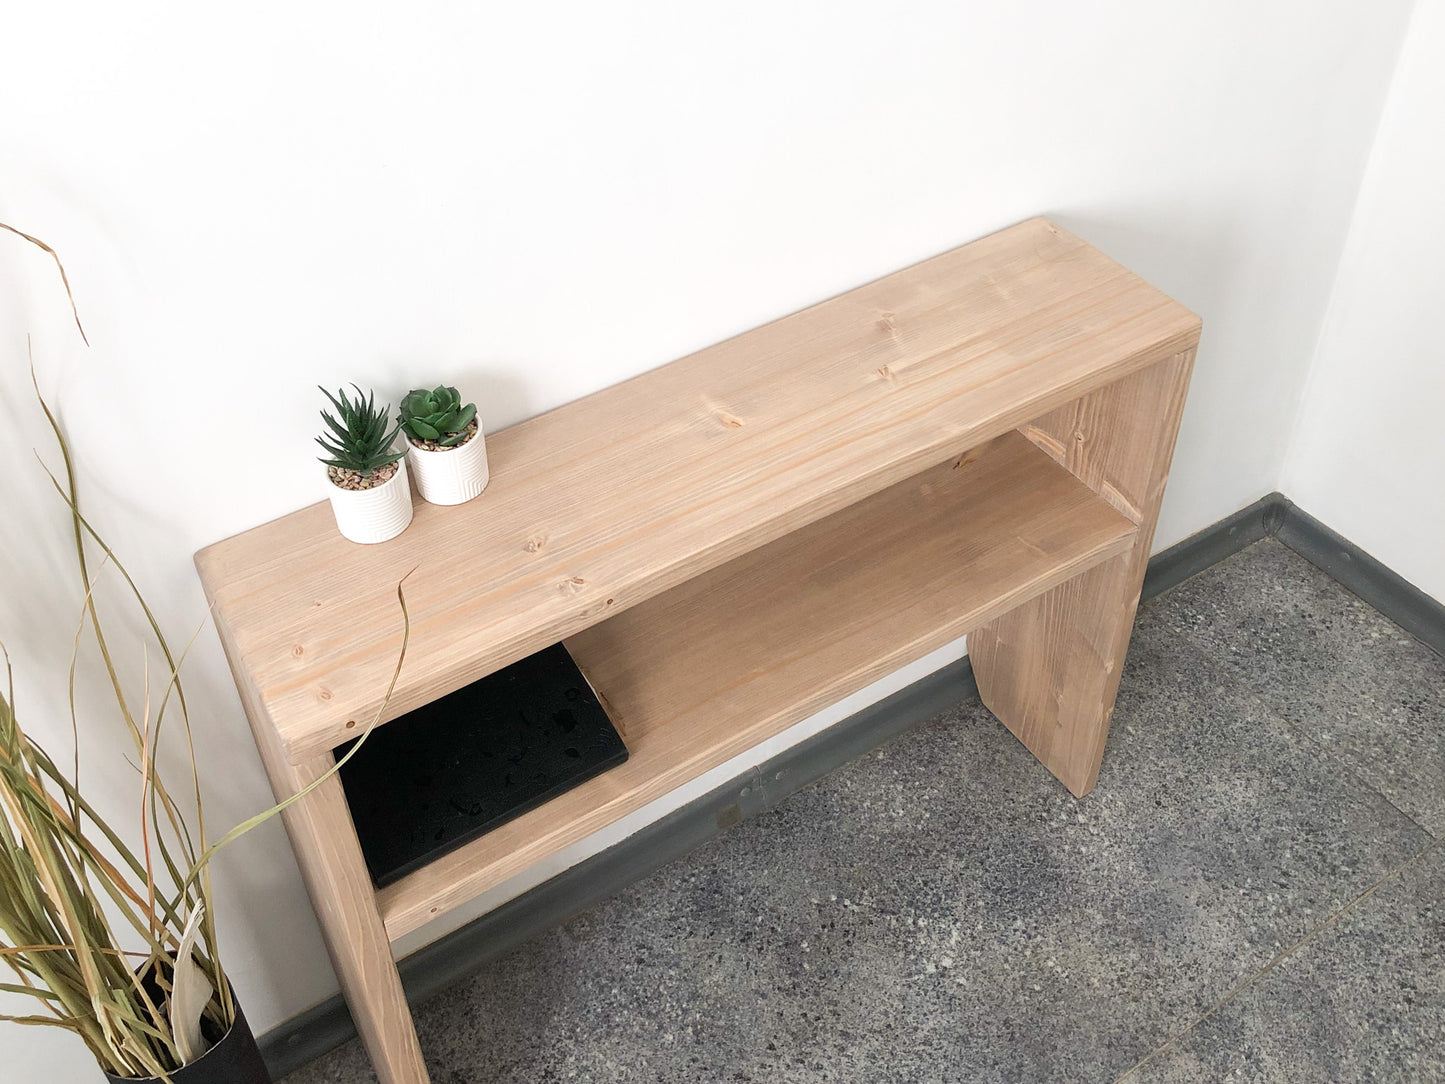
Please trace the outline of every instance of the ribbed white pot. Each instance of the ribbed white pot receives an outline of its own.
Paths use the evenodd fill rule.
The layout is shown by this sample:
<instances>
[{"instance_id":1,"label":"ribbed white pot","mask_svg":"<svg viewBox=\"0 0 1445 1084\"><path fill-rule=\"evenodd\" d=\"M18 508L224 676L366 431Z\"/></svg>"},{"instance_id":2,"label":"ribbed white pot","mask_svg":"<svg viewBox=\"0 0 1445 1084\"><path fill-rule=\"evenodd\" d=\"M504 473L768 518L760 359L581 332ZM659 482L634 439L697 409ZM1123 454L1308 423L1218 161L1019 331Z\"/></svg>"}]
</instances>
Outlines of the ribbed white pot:
<instances>
[{"instance_id":1,"label":"ribbed white pot","mask_svg":"<svg viewBox=\"0 0 1445 1084\"><path fill-rule=\"evenodd\" d=\"M424 499L433 504L446 505L461 504L478 496L488 484L489 472L483 432L479 423L474 436L464 444L448 449L430 450L417 447L408 440L407 460L416 477L418 488Z\"/></svg>"},{"instance_id":2,"label":"ribbed white pot","mask_svg":"<svg viewBox=\"0 0 1445 1084\"><path fill-rule=\"evenodd\" d=\"M399 460L397 472L383 485L363 490L344 490L328 481L329 496L338 528L343 536L354 542L370 544L384 542L401 534L412 521L413 509L406 462Z\"/></svg>"}]
</instances>

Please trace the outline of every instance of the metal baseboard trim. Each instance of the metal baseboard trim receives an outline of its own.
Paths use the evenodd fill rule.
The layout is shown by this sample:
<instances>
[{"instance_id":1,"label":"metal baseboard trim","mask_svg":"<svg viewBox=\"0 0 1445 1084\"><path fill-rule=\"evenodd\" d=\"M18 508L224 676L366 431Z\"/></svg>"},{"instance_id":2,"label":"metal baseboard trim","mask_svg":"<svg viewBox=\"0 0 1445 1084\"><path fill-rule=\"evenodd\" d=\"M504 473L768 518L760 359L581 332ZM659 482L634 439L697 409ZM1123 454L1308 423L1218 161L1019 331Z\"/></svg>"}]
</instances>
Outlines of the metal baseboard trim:
<instances>
[{"instance_id":1,"label":"metal baseboard trim","mask_svg":"<svg viewBox=\"0 0 1445 1084\"><path fill-rule=\"evenodd\" d=\"M933 718L977 690L967 659L938 671L791 748L623 840L399 961L399 969L408 999L416 1004L475 971L478 967L606 899L747 818L773 806L791 794L884 743ZM1445 607L1278 494L1274 493L1151 558L1144 582L1144 599L1162 593L1265 537L1276 537L1432 648L1445 655ZM356 1036L346 1002L337 995L277 1026L258 1040L272 1074L280 1078Z\"/></svg>"},{"instance_id":2,"label":"metal baseboard trim","mask_svg":"<svg viewBox=\"0 0 1445 1084\"><path fill-rule=\"evenodd\" d=\"M1258 541L1273 534L1278 523L1280 507L1284 499L1279 493L1273 493L1152 557L1147 568L1141 597L1148 599L1168 590Z\"/></svg>"},{"instance_id":3,"label":"metal baseboard trim","mask_svg":"<svg viewBox=\"0 0 1445 1084\"><path fill-rule=\"evenodd\" d=\"M1439 654L1445 655L1445 606L1366 552L1281 496L1280 523L1275 533L1279 540Z\"/></svg>"}]
</instances>

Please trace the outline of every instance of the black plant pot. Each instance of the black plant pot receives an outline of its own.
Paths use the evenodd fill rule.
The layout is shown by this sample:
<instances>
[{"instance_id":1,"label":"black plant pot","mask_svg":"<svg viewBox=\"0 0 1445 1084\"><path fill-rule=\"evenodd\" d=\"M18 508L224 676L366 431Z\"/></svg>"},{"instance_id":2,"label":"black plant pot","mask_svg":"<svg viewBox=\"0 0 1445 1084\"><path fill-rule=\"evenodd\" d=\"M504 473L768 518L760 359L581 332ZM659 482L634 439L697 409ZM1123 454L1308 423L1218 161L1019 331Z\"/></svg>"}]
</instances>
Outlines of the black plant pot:
<instances>
[{"instance_id":1,"label":"black plant pot","mask_svg":"<svg viewBox=\"0 0 1445 1084\"><path fill-rule=\"evenodd\" d=\"M106 1078L115 1084L163 1084L168 1079L171 1084L273 1084L273 1080L262 1058L258 1045L238 1002L234 1024L202 1056L193 1062L169 1073L168 1077L121 1077L106 1071ZM209 1025L203 1022L203 1030Z\"/></svg>"}]
</instances>

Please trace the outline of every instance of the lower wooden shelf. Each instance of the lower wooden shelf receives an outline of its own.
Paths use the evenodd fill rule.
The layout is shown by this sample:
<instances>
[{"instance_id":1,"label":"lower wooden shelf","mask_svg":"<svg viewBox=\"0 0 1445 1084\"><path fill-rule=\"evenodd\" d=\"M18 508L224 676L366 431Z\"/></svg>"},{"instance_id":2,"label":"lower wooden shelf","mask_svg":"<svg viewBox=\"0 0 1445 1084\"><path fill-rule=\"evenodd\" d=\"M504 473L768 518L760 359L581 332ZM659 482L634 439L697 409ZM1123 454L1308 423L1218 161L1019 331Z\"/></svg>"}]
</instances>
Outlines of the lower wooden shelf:
<instances>
[{"instance_id":1,"label":"lower wooden shelf","mask_svg":"<svg viewBox=\"0 0 1445 1084\"><path fill-rule=\"evenodd\" d=\"M1131 548L1138 528L1018 432L1012 432L698 577L572 637L566 644L604 701L631 751L628 762L378 891L378 906L392 940L768 738L818 710L1060 583Z\"/></svg>"}]
</instances>

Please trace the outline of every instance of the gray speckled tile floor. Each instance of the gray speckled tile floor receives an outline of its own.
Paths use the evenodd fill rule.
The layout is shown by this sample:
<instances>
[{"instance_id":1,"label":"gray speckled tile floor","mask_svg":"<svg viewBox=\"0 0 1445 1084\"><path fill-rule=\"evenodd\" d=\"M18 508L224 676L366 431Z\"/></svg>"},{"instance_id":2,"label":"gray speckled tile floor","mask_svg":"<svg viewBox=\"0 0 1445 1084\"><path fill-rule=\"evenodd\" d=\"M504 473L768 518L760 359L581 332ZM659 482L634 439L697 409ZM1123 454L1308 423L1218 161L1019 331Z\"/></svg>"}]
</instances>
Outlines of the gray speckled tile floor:
<instances>
[{"instance_id":1,"label":"gray speckled tile floor","mask_svg":"<svg viewBox=\"0 0 1445 1084\"><path fill-rule=\"evenodd\" d=\"M434 1084L554 1081L777 1082L1332 1081L1445 1080L1445 864L1433 836L1445 833L1445 662L1276 542L1265 541L1143 607L1098 786L1086 800L1074 801L974 699L825 779L588 912L513 952L415 1011ZM289 1077L286 1084L374 1081L363 1051L353 1042Z\"/></svg>"},{"instance_id":2,"label":"gray speckled tile floor","mask_svg":"<svg viewBox=\"0 0 1445 1084\"><path fill-rule=\"evenodd\" d=\"M1435 847L1290 955L1130 1077L1129 1084L1189 1084L1218 1080L1283 1084L1347 1081L1445 1081L1445 860L1445 848Z\"/></svg>"},{"instance_id":3,"label":"gray speckled tile floor","mask_svg":"<svg viewBox=\"0 0 1445 1084\"><path fill-rule=\"evenodd\" d=\"M1424 647L1367 604L1278 542L1267 541L1181 585L1141 611L1140 628L1171 632L1213 658L1243 688L1251 689L1273 712L1354 771L1435 836L1445 834L1445 658Z\"/></svg>"}]
</instances>

